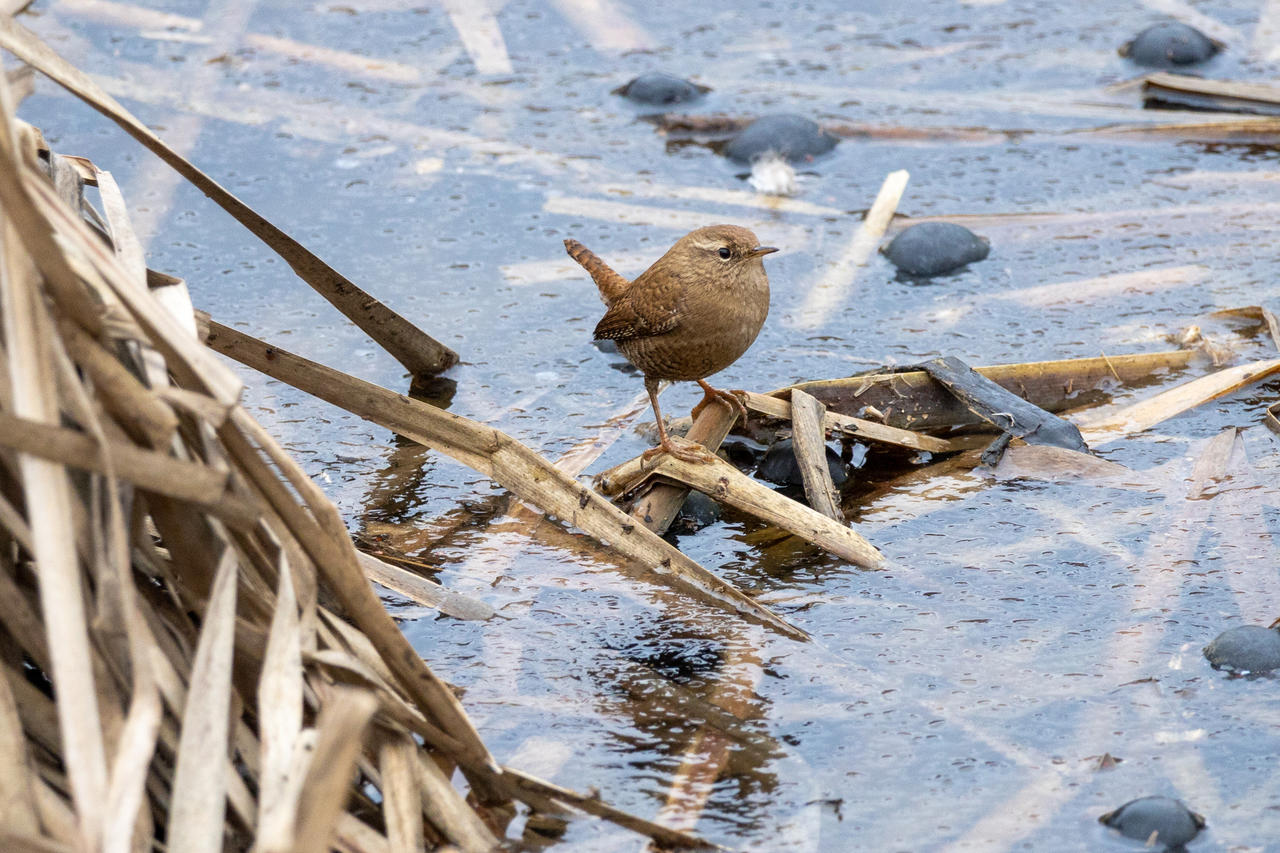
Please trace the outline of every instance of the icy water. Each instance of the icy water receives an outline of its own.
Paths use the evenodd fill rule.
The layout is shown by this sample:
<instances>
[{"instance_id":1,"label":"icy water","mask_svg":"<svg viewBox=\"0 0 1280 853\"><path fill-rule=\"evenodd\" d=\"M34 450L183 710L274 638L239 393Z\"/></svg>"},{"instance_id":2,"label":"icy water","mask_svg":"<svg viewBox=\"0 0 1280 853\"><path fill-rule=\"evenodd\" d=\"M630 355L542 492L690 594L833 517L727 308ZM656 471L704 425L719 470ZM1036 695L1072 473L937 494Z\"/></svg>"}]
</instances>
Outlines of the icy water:
<instances>
[{"instance_id":1,"label":"icy water","mask_svg":"<svg viewBox=\"0 0 1280 853\"><path fill-rule=\"evenodd\" d=\"M449 409L500 427L552 458L592 435L615 441L590 469L597 472L646 448L643 434L600 426L635 403L641 383L588 340L602 310L589 279L564 256L560 241L572 236L634 275L690 227L740 223L783 251L768 258L773 312L755 347L717 382L757 390L946 354L982 364L1160 351L1177 330L1198 323L1250 360L1276 354L1255 324L1205 319L1213 311L1277 299L1280 153L1273 140L1091 132L1099 128L1206 119L1203 114L1144 112L1118 44L1174 13L1228 44L1203 75L1264 82L1277 76L1280 27L1271 3L933 2L696 5L583 0L417 5L375 0L151 2L40 0L23 20L238 196L461 354ZM979 471L924 467L850 502L857 527L889 557L889 569L868 574L734 515L678 542L685 551L814 635L801 645L639 584L594 558L559 527L504 517L502 494L474 472L247 371L250 409L306 463L358 530L385 535L440 565L439 581L495 605L499 618L472 624L404 609L406 632L438 673L466 689L465 704L497 758L649 817L678 820L727 847L761 850L1140 850L1106 833L1095 818L1136 796L1179 797L1209 822L1192 851L1280 848L1280 729L1275 680L1233 680L1209 668L1199 650L1224 628L1278 617L1276 443L1260 416L1280 385L1263 383L1096 450L1144 475L1131 484L1075 478L998 480ZM155 268L188 279L198 308L290 350L401 391L404 372L219 210L89 109L44 82L21 110L61 153L86 155L120 180ZM715 91L681 111L749 116L778 111L879 128L803 168L794 200L772 204L711 149L662 135L612 89L653 68L691 77ZM900 215L961 217L993 243L988 260L926 286L899 280L883 257L852 273L842 302L814 315L811 294L839 262L887 172L910 171ZM1242 431L1217 490L1189 501L1187 479L1211 438L1234 426ZM570 823L556 850L640 850L636 837L591 820ZM663 395L667 411L683 415L698 394L680 385ZM715 778L696 777L699 754L728 753Z\"/></svg>"}]
</instances>

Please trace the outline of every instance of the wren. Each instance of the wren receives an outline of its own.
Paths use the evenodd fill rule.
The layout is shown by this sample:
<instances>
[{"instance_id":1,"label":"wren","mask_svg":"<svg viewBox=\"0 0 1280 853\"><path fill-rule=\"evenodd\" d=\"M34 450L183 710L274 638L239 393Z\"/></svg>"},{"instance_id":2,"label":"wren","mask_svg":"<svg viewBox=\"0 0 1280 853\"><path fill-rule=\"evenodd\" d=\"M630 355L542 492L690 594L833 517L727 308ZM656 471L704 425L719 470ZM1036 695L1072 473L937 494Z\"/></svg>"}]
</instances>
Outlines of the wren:
<instances>
[{"instance_id":1,"label":"wren","mask_svg":"<svg viewBox=\"0 0 1280 853\"><path fill-rule=\"evenodd\" d=\"M583 245L572 239L564 240L567 253L591 275L608 310L593 331L595 340L614 339L620 352L642 372L657 424L660 446L644 453L646 460L663 451L689 462L708 462L712 455L702 446L682 440L677 445L665 430L657 395L659 381L697 381L705 395L695 412L716 398L726 400L745 418L744 392L731 392L713 388L704 379L734 363L754 342L769 311L769 284L762 257L778 249L761 245L749 229L731 225L713 225L692 231L677 241L659 260L630 282Z\"/></svg>"}]
</instances>

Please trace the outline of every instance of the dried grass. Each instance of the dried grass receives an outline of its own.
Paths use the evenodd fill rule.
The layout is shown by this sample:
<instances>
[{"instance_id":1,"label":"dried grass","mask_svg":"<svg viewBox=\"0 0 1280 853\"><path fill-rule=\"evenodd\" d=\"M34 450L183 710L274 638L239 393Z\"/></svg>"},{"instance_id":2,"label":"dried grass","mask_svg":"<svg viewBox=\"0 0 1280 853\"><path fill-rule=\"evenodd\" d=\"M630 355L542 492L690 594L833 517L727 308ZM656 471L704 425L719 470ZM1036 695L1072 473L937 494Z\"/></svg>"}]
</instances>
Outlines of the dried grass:
<instances>
[{"instance_id":1,"label":"dried grass","mask_svg":"<svg viewBox=\"0 0 1280 853\"><path fill-rule=\"evenodd\" d=\"M544 814L597 814L674 847L708 846L690 835L656 825L496 763L449 685L437 678L400 633L375 595L335 507L239 404L240 381L201 344L180 282L147 271L114 180L90 163L48 152L38 132L15 119L8 83L0 83L0 303L4 338L0 358L0 737L0 850L402 851L449 846L466 851L493 849L519 803ZM81 197L85 183L97 185L105 209L99 215ZM384 568L382 581L411 586L398 570ZM448 596L423 584L419 599ZM483 619L463 600L449 605Z\"/></svg>"}]
</instances>

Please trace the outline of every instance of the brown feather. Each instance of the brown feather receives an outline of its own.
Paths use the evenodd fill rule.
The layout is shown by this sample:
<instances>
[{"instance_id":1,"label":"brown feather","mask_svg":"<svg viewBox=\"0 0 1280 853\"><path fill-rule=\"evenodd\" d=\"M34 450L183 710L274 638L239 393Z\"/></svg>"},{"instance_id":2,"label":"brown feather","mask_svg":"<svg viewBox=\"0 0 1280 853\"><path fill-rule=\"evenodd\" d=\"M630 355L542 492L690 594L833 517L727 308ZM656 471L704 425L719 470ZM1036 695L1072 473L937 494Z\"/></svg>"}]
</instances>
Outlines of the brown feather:
<instances>
[{"instance_id":1,"label":"brown feather","mask_svg":"<svg viewBox=\"0 0 1280 853\"><path fill-rule=\"evenodd\" d=\"M594 253L576 240L566 239L564 243L567 253L589 273L596 285L603 300L607 306L611 306L629 287L631 282L616 272Z\"/></svg>"},{"instance_id":2,"label":"brown feather","mask_svg":"<svg viewBox=\"0 0 1280 853\"><path fill-rule=\"evenodd\" d=\"M668 252L624 288L618 281L626 282L580 244L565 241L570 254L592 275L609 307L594 331L594 338L616 340L620 352L649 379L690 380L706 378L733 363L754 341L768 313L769 287L760 256L774 249L758 249L755 235L747 229L727 224L696 229L677 241Z\"/></svg>"}]
</instances>

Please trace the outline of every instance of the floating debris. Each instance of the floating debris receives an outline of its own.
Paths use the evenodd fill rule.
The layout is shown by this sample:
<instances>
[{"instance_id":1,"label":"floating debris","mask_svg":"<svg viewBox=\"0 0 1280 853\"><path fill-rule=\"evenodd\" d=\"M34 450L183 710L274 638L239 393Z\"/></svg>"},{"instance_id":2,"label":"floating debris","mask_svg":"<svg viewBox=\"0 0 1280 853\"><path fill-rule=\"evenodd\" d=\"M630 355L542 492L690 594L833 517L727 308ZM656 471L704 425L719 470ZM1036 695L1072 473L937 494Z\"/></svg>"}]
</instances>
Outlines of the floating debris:
<instances>
[{"instance_id":1,"label":"floating debris","mask_svg":"<svg viewBox=\"0 0 1280 853\"><path fill-rule=\"evenodd\" d=\"M1076 451L1088 451L1079 430L1075 425L1035 405L974 370L955 357L947 356L922 363L919 367L942 385L976 415L999 430L1021 439L1029 444L1056 446Z\"/></svg>"},{"instance_id":2,"label":"floating debris","mask_svg":"<svg viewBox=\"0 0 1280 853\"><path fill-rule=\"evenodd\" d=\"M1119 54L1141 65L1159 68L1165 68L1190 65L1203 62L1215 56L1225 45L1210 38L1195 28L1180 22L1165 22L1148 27L1119 49Z\"/></svg>"},{"instance_id":3,"label":"floating debris","mask_svg":"<svg viewBox=\"0 0 1280 853\"><path fill-rule=\"evenodd\" d=\"M771 153L792 163L808 161L833 149L839 141L837 137L821 128L816 122L796 114L773 114L757 119L728 141L723 152L731 159L743 163L750 163Z\"/></svg>"},{"instance_id":4,"label":"floating debris","mask_svg":"<svg viewBox=\"0 0 1280 853\"><path fill-rule=\"evenodd\" d=\"M612 94L619 95L639 104L663 106L694 101L710 91L710 87L700 85L676 76L662 72L648 72L633 79L626 84L612 91Z\"/></svg>"},{"instance_id":5,"label":"floating debris","mask_svg":"<svg viewBox=\"0 0 1280 853\"><path fill-rule=\"evenodd\" d=\"M1143 106L1152 109L1168 109L1242 113L1270 116L1280 116L1280 87L1264 83L1209 79L1164 71L1147 74L1142 83Z\"/></svg>"},{"instance_id":6,"label":"floating debris","mask_svg":"<svg viewBox=\"0 0 1280 853\"><path fill-rule=\"evenodd\" d=\"M1258 625L1241 625L1223 632L1204 648L1203 654L1213 668L1237 674L1262 674L1280 668L1280 631Z\"/></svg>"},{"instance_id":7,"label":"floating debris","mask_svg":"<svg viewBox=\"0 0 1280 853\"><path fill-rule=\"evenodd\" d=\"M1204 817L1191 811L1178 800L1161 796L1148 796L1131 801L1117 809L1101 816L1099 822L1118 831L1125 837L1141 841L1150 845L1161 844L1169 848L1177 848L1195 838L1206 825Z\"/></svg>"},{"instance_id":8,"label":"floating debris","mask_svg":"<svg viewBox=\"0 0 1280 853\"><path fill-rule=\"evenodd\" d=\"M909 227L896 236L882 251L897 268L909 276L926 278L945 274L986 258L990 250L989 241L958 224L942 222L924 222Z\"/></svg>"}]
</instances>

